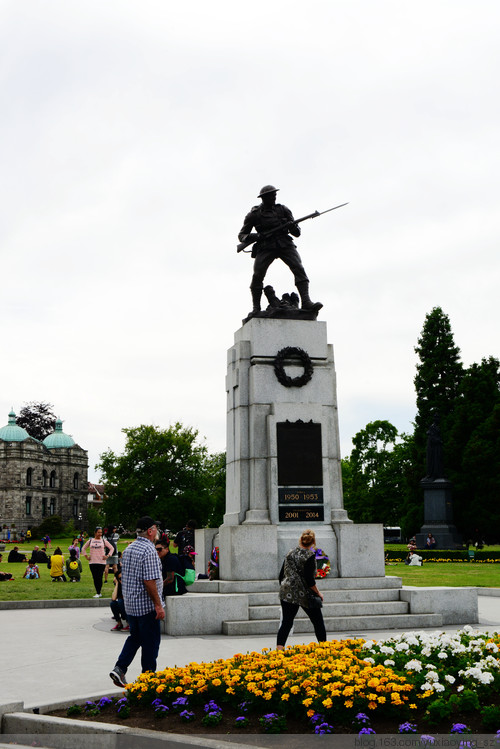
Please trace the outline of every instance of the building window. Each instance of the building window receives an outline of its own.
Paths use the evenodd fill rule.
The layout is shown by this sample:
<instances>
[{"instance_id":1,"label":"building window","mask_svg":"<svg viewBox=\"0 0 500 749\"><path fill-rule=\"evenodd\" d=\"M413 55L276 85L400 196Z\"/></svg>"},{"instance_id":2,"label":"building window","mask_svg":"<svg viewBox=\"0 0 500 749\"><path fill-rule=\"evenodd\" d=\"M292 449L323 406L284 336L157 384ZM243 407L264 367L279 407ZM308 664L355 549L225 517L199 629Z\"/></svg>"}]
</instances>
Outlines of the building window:
<instances>
[{"instance_id":1,"label":"building window","mask_svg":"<svg viewBox=\"0 0 500 749\"><path fill-rule=\"evenodd\" d=\"M32 514L32 498L31 496L27 496L26 499L26 515L29 516Z\"/></svg>"},{"instance_id":2,"label":"building window","mask_svg":"<svg viewBox=\"0 0 500 749\"><path fill-rule=\"evenodd\" d=\"M32 484L32 468L28 468L26 474L26 484L27 486L31 486Z\"/></svg>"},{"instance_id":3,"label":"building window","mask_svg":"<svg viewBox=\"0 0 500 749\"><path fill-rule=\"evenodd\" d=\"M45 497L43 498L42 499L42 517L46 517L47 513L47 498Z\"/></svg>"},{"instance_id":4,"label":"building window","mask_svg":"<svg viewBox=\"0 0 500 749\"><path fill-rule=\"evenodd\" d=\"M78 499L74 499L73 502L73 515L75 518L78 517L79 511L79 504Z\"/></svg>"},{"instance_id":5,"label":"building window","mask_svg":"<svg viewBox=\"0 0 500 749\"><path fill-rule=\"evenodd\" d=\"M55 488L56 484L56 475L55 471L52 471L50 475L50 486L51 488Z\"/></svg>"},{"instance_id":6,"label":"building window","mask_svg":"<svg viewBox=\"0 0 500 749\"><path fill-rule=\"evenodd\" d=\"M79 487L79 474L77 471L74 475L73 480L73 487L74 489L78 489Z\"/></svg>"},{"instance_id":7,"label":"building window","mask_svg":"<svg viewBox=\"0 0 500 749\"><path fill-rule=\"evenodd\" d=\"M52 517L55 513L55 498L51 498L50 501L49 513Z\"/></svg>"},{"instance_id":8,"label":"building window","mask_svg":"<svg viewBox=\"0 0 500 749\"><path fill-rule=\"evenodd\" d=\"M46 470L44 469L42 473L42 485L43 487L47 487L48 483L48 475Z\"/></svg>"}]
</instances>

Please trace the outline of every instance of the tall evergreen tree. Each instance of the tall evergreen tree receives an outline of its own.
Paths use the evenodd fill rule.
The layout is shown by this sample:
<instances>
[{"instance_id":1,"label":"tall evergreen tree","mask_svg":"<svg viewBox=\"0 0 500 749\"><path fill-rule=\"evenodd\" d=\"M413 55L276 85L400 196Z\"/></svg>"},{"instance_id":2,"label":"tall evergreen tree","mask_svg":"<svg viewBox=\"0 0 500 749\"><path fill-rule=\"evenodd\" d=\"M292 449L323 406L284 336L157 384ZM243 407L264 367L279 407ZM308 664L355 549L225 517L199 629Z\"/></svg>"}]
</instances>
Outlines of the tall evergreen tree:
<instances>
[{"instance_id":1,"label":"tall evergreen tree","mask_svg":"<svg viewBox=\"0 0 500 749\"><path fill-rule=\"evenodd\" d=\"M422 472L420 479L425 475L425 451L427 431L431 425L434 412L438 412L441 424L441 433L445 443L448 426L448 416L453 411L463 375L463 369L460 360L460 350L455 344L449 318L440 307L435 307L426 317L415 351L419 357L415 379L417 413L415 421L415 469Z\"/></svg>"}]
</instances>

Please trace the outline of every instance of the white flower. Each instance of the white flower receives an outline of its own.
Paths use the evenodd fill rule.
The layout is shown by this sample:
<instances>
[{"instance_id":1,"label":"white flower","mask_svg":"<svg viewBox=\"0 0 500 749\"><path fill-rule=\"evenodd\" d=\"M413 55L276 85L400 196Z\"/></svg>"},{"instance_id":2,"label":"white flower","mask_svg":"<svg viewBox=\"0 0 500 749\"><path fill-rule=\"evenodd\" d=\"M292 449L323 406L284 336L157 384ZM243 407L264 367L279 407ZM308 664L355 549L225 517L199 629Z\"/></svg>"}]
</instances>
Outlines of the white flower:
<instances>
[{"instance_id":1,"label":"white flower","mask_svg":"<svg viewBox=\"0 0 500 749\"><path fill-rule=\"evenodd\" d=\"M454 677L451 675L445 675L444 679L449 683L452 684L455 682L455 677Z\"/></svg>"},{"instance_id":2,"label":"white flower","mask_svg":"<svg viewBox=\"0 0 500 749\"><path fill-rule=\"evenodd\" d=\"M421 686L421 690L424 691L433 691L433 685L428 682L426 682Z\"/></svg>"},{"instance_id":3,"label":"white flower","mask_svg":"<svg viewBox=\"0 0 500 749\"><path fill-rule=\"evenodd\" d=\"M379 649L381 654L392 655L394 652L394 648L387 646L381 645Z\"/></svg>"},{"instance_id":4,"label":"white flower","mask_svg":"<svg viewBox=\"0 0 500 749\"><path fill-rule=\"evenodd\" d=\"M431 648L427 647L426 647L422 649L422 655L428 657L430 656L432 651Z\"/></svg>"},{"instance_id":5,"label":"white flower","mask_svg":"<svg viewBox=\"0 0 500 749\"><path fill-rule=\"evenodd\" d=\"M458 686L457 688L457 692L461 692L464 688L464 686Z\"/></svg>"},{"instance_id":6,"label":"white flower","mask_svg":"<svg viewBox=\"0 0 500 749\"><path fill-rule=\"evenodd\" d=\"M439 677L436 671L428 671L427 676L427 680L430 682L437 682L439 681Z\"/></svg>"},{"instance_id":7,"label":"white flower","mask_svg":"<svg viewBox=\"0 0 500 749\"><path fill-rule=\"evenodd\" d=\"M418 638L413 634L409 634L406 638L406 642L410 645L417 646L420 644Z\"/></svg>"},{"instance_id":8,"label":"white flower","mask_svg":"<svg viewBox=\"0 0 500 749\"><path fill-rule=\"evenodd\" d=\"M395 661L388 659L384 661L384 665L387 666L393 666L395 665Z\"/></svg>"},{"instance_id":9,"label":"white flower","mask_svg":"<svg viewBox=\"0 0 500 749\"><path fill-rule=\"evenodd\" d=\"M434 668L433 664L426 664L425 668L429 670L430 669L434 669Z\"/></svg>"},{"instance_id":10,"label":"white flower","mask_svg":"<svg viewBox=\"0 0 500 749\"><path fill-rule=\"evenodd\" d=\"M479 681L484 684L488 684L494 681L494 678L492 674L488 672L484 672L479 676Z\"/></svg>"},{"instance_id":11,"label":"white flower","mask_svg":"<svg viewBox=\"0 0 500 749\"><path fill-rule=\"evenodd\" d=\"M465 625L462 631L462 632L469 633L473 631L473 630L472 626L468 625Z\"/></svg>"},{"instance_id":12,"label":"white flower","mask_svg":"<svg viewBox=\"0 0 500 749\"><path fill-rule=\"evenodd\" d=\"M376 663L374 659L370 657L367 657L363 659L365 663L366 662L372 664Z\"/></svg>"},{"instance_id":13,"label":"white flower","mask_svg":"<svg viewBox=\"0 0 500 749\"><path fill-rule=\"evenodd\" d=\"M442 651L438 653L438 657L441 659L447 659L448 657L447 653L443 651Z\"/></svg>"},{"instance_id":14,"label":"white flower","mask_svg":"<svg viewBox=\"0 0 500 749\"><path fill-rule=\"evenodd\" d=\"M396 650L400 652L409 650L409 645L405 642L401 642L396 645Z\"/></svg>"},{"instance_id":15,"label":"white flower","mask_svg":"<svg viewBox=\"0 0 500 749\"><path fill-rule=\"evenodd\" d=\"M409 670L413 670L419 672L422 670L422 666L419 660L414 659L409 661L408 661L404 667L405 669Z\"/></svg>"},{"instance_id":16,"label":"white flower","mask_svg":"<svg viewBox=\"0 0 500 749\"><path fill-rule=\"evenodd\" d=\"M437 692L441 692L445 691L445 687L441 684L440 683L436 683L432 686L434 686L434 690Z\"/></svg>"},{"instance_id":17,"label":"white flower","mask_svg":"<svg viewBox=\"0 0 500 749\"><path fill-rule=\"evenodd\" d=\"M498 652L498 648L495 643L491 642L487 642L489 643L486 643L485 648L490 650L495 653Z\"/></svg>"}]
</instances>

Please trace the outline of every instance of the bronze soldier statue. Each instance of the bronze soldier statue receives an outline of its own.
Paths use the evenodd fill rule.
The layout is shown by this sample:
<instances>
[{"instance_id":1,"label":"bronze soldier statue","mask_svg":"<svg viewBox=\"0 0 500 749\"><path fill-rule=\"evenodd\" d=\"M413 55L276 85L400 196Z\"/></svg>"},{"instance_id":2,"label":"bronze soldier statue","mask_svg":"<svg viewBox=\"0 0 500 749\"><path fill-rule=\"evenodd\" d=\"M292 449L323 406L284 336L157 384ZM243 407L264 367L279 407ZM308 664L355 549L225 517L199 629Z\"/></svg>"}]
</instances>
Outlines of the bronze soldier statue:
<instances>
[{"instance_id":1,"label":"bronze soldier statue","mask_svg":"<svg viewBox=\"0 0 500 749\"><path fill-rule=\"evenodd\" d=\"M257 239L253 245L252 256L255 260L252 279L250 288L252 296L253 308L250 315L258 314L261 310L261 299L264 278L269 267L277 258L281 259L290 269L294 275L295 284L300 295L302 309L316 312L324 306L318 302L312 302L309 296L309 281L296 246L289 235L300 237L301 230L298 224L294 222L294 218L290 210L285 206L276 202L276 196L278 189L272 185L265 185L261 190L258 196L261 200L261 204L253 207L245 217L243 226L238 235L240 242L245 243L249 238L253 229L257 230Z\"/></svg>"}]
</instances>

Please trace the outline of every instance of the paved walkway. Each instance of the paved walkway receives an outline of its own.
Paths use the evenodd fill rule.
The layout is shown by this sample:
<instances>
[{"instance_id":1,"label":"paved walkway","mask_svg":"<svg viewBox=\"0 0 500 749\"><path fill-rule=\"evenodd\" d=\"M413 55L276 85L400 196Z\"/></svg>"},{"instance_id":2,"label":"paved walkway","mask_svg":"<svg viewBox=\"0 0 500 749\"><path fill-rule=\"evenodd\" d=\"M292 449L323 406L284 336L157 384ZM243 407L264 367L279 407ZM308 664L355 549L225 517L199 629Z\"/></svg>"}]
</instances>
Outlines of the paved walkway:
<instances>
[{"instance_id":1,"label":"paved walkway","mask_svg":"<svg viewBox=\"0 0 500 749\"><path fill-rule=\"evenodd\" d=\"M107 608L63 608L55 609L0 610L0 635L2 647L0 653L0 704L20 700L29 708L44 704L94 695L109 693L116 690L108 676L127 634L110 630L114 623ZM158 663L159 667L228 658L239 652L260 651L265 647L275 648L275 635L235 637L213 635L202 637L162 637ZM476 627L481 630L500 630L500 597L479 596L479 623ZM402 630L356 633L350 636L380 639L385 639ZM289 637L288 645L310 642L313 638L308 634ZM136 678L140 670L139 654L127 673L131 680ZM445 626L439 631L455 631L459 626ZM350 633L340 633L339 638L349 637Z\"/></svg>"}]
</instances>

